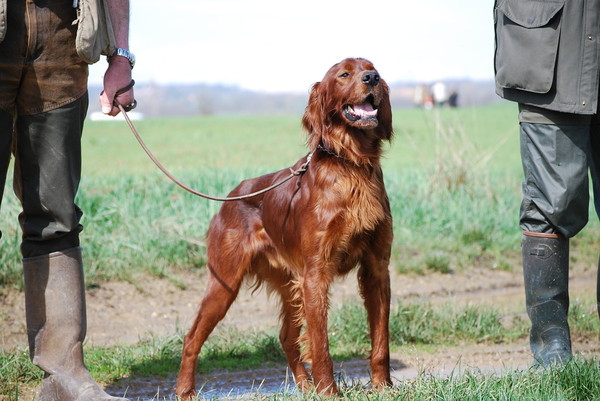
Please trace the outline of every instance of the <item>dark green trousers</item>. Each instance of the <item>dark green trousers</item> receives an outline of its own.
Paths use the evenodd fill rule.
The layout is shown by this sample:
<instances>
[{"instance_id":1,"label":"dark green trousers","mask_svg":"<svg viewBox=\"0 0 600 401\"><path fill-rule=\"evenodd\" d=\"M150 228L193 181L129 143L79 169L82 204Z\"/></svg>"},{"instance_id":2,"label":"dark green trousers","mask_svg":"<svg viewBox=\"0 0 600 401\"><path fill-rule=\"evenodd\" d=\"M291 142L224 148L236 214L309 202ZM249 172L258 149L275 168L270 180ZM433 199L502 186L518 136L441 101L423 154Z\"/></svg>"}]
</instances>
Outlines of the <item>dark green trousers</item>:
<instances>
[{"instance_id":1,"label":"dark green trousers","mask_svg":"<svg viewBox=\"0 0 600 401\"><path fill-rule=\"evenodd\" d=\"M523 193L520 216L520 223L523 231L551 234L560 234L567 238L573 237L587 224L590 196L588 175L591 175L594 192L594 202L597 213L600 217L600 119L596 116L581 116L564 113L559 113L521 105L520 119L521 141L521 156L524 170Z\"/></svg>"},{"instance_id":2,"label":"dark green trousers","mask_svg":"<svg viewBox=\"0 0 600 401\"><path fill-rule=\"evenodd\" d=\"M22 115L15 118L7 112L0 111L0 176L3 189L8 163L12 147L15 154L14 189L23 206L23 212L18 216L23 235L21 249L23 257L33 257L79 246L78 236L83 227L79 223L82 213L75 201L81 174L81 148L80 143L84 120L87 112L88 99L87 94L73 102L54 110L32 115Z\"/></svg>"}]
</instances>

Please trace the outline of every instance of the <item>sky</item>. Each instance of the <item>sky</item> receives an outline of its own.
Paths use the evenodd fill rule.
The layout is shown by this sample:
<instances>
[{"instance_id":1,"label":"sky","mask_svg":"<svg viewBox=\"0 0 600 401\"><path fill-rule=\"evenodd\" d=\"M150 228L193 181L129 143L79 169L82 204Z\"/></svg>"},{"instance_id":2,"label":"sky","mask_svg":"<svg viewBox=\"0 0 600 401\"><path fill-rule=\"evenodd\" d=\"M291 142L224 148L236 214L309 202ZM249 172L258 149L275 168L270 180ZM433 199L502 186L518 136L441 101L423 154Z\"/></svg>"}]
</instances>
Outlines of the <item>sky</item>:
<instances>
[{"instance_id":1,"label":"sky","mask_svg":"<svg viewBox=\"0 0 600 401\"><path fill-rule=\"evenodd\" d=\"M494 0L381 0L304 0L298 1L276 0L136 0L131 0L130 48L137 60L133 75L137 83L196 83L219 84L266 92L307 92L314 82L320 81L329 67L347 57L363 57L369 59L388 83L403 81L427 83L452 78L489 79L493 78L493 60L494 40L492 10ZM101 83L106 64L103 59L90 69L90 83Z\"/></svg>"}]
</instances>

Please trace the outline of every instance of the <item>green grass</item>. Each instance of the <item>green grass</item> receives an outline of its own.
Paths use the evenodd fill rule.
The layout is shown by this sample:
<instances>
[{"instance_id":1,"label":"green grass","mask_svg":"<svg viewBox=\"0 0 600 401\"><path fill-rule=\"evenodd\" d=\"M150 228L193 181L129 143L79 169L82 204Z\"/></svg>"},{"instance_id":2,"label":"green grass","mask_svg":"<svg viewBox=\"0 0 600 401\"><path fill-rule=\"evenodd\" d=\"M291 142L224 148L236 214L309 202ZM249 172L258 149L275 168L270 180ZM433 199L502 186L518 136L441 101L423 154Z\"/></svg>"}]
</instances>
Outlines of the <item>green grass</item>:
<instances>
[{"instance_id":1,"label":"green grass","mask_svg":"<svg viewBox=\"0 0 600 401\"><path fill-rule=\"evenodd\" d=\"M259 167L267 171L286 168L308 152L305 143L305 134L301 127L300 116L203 116L201 117L149 119L135 122L145 142L167 168L174 171L189 171L197 174L206 170L219 169L247 170ZM516 106L507 102L481 107L427 111L420 109L394 109L394 124L395 138L387 150L383 163L386 173L396 173L406 168L428 169L434 166L437 157L453 158L453 153L462 154L466 150L480 154L476 158L490 159L485 168L520 173L517 113ZM85 176L106 176L127 174L144 175L156 171L154 166L144 153L124 122L97 122L87 121L83 138ZM456 142L453 146L461 145L459 149L449 147L448 140Z\"/></svg>"},{"instance_id":2,"label":"green grass","mask_svg":"<svg viewBox=\"0 0 600 401\"><path fill-rule=\"evenodd\" d=\"M424 303L396 304L392 309L390 332L392 349L401 352L403 346L409 345L424 348L430 345L457 345L471 343L491 343L507 342L527 335L528 326L522 319L514 319L509 327L501 323L501 315L492 308L471 306L457 307L447 305L435 306ZM151 337L132 346L98 347L87 348L85 353L86 363L95 379L104 383L110 383L126 377L173 377L179 367L183 335L179 333L165 338ZM199 360L198 372L208 372L221 369L234 370L253 368L270 364L281 364L286 361L276 331L242 331L226 326L217 329L204 346ZM332 310L329 331L332 356L337 361L366 356L370 346L364 309L357 304L348 304ZM0 351L0 394L12 394L19 386L34 385L41 380L41 372L30 364L25 348L11 353ZM600 323L596 317L595 304L575 302L570 315L570 323L573 333L595 337L600 330ZM442 378L431 377L429 383L453 387L459 384ZM424 385L424 377L410 383L400 383L401 388ZM522 376L510 373L502 381L513 379L526 380L527 375ZM482 378L475 371L466 376L475 381ZM597 366L597 362L581 361L581 365ZM593 387L594 394L600 397L600 388ZM463 386L464 377L456 378Z\"/></svg>"},{"instance_id":3,"label":"green grass","mask_svg":"<svg viewBox=\"0 0 600 401\"><path fill-rule=\"evenodd\" d=\"M527 332L523 321L516 319L513 327L507 328L501 324L501 316L495 311L491 309L472 306L458 308L453 306L433 307L424 302L416 304L400 304L393 308L390 318L390 343L392 348L408 345L456 345L464 341L473 342L488 342L509 341L522 336ZM368 327L366 321L366 314L363 307L355 304L346 304L333 314L330 327L331 345L338 357L343 358L364 356L370 348Z\"/></svg>"},{"instance_id":4,"label":"green grass","mask_svg":"<svg viewBox=\"0 0 600 401\"><path fill-rule=\"evenodd\" d=\"M482 107L426 111L419 109L401 109L394 112L396 138L387 150L383 161L386 184L391 202L395 234L392 264L397 271L424 274L431 271L449 273L471 266L512 269L519 253L520 241L518 218L521 179L516 111L513 105L503 103ZM186 193L161 174L143 152L124 123L114 122L88 122L84 135L84 176L77 201L84 211L82 240L89 286L104 280L121 279L133 281L137 274L144 273L177 281L177 271L202 268L205 259L203 239L211 217L220 208L220 203L205 200ZM136 123L144 138L165 166L193 188L215 195L225 195L243 179L290 166L307 152L298 117L209 117L145 120ZM21 270L18 246L21 237L16 220L20 209L14 196L8 189L2 207L3 218L0 228L4 234L0 246L0 286L21 286ZM575 262L591 264L595 256L594 242L600 232L600 225L591 209L592 223L574 240Z\"/></svg>"},{"instance_id":5,"label":"green grass","mask_svg":"<svg viewBox=\"0 0 600 401\"><path fill-rule=\"evenodd\" d=\"M563 368L558 368L509 372L498 376L475 371L454 372L447 377L427 376L419 376L416 380L401 382L392 389L379 393L363 389L359 384L348 384L343 390L345 400L404 401L434 400L439 401L472 401L476 400L487 401L572 401L595 400L600 396L600 362L595 359L590 360L576 360ZM276 397L271 399L293 400L298 399L320 399L316 396L308 397Z\"/></svg>"},{"instance_id":6,"label":"green grass","mask_svg":"<svg viewBox=\"0 0 600 401\"><path fill-rule=\"evenodd\" d=\"M261 117L245 116L206 116L190 118L175 118L153 119L135 122L137 128L149 148L166 167L174 172L188 172L196 174L203 174L214 169L239 170L253 169L259 167L269 171L288 167L307 153L304 143L305 137L301 130L300 119L296 117L266 116ZM109 176L129 174L138 176L156 172L156 168L141 148L125 123L116 121L93 122L87 121L83 141L84 176Z\"/></svg>"},{"instance_id":7,"label":"green grass","mask_svg":"<svg viewBox=\"0 0 600 401\"><path fill-rule=\"evenodd\" d=\"M88 284L111 279L133 280L137 274L146 273L159 277L175 278L177 271L202 268L205 260L204 236L211 218L217 211L221 204L195 197L182 191L156 173L147 176L89 177L84 180L77 202L85 212L82 222L85 228L81 236ZM507 256L519 253L520 234L517 223L519 196L516 183L491 177L472 179L488 190L481 195L470 186L464 186L448 191L432 188L428 181L428 175L422 171L412 170L397 174L388 174L386 180L394 222L395 236L392 264L399 272L419 272L436 271L445 273L472 266L512 268ZM19 285L21 267L18 247L20 236L16 223L18 207L14 200L6 199L2 213L8 216L3 227L4 238L0 243L0 263L7 268L0 270L0 285ZM224 194L244 177L257 175L262 172L255 169L235 171L212 171L201 174L182 173L181 177L193 187L206 192ZM13 225L5 225L9 221L13 221Z\"/></svg>"}]
</instances>

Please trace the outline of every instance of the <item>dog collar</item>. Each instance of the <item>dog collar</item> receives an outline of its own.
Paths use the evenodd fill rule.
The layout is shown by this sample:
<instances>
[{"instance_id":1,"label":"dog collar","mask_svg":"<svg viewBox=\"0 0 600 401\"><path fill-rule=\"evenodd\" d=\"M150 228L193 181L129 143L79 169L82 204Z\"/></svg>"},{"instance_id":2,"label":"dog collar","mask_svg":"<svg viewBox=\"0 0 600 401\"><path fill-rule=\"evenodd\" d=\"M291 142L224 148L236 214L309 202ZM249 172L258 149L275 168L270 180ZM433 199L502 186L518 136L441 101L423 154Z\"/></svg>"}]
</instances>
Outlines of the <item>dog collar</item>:
<instances>
[{"instance_id":1,"label":"dog collar","mask_svg":"<svg viewBox=\"0 0 600 401\"><path fill-rule=\"evenodd\" d=\"M317 146L317 150L319 150L323 151L328 154L337 158L339 158L345 160L346 160L346 158L340 155L329 149L324 147L324 146L320 144Z\"/></svg>"}]
</instances>

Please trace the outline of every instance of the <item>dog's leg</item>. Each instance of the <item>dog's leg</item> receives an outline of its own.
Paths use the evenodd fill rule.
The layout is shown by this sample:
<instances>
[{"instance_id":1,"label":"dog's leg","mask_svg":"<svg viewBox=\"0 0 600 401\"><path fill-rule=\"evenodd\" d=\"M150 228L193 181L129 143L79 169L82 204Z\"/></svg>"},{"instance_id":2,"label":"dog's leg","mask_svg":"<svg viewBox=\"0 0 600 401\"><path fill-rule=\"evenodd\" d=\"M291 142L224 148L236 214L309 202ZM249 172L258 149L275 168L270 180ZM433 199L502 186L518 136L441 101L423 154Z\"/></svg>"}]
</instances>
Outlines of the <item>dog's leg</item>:
<instances>
[{"instance_id":1,"label":"dog's leg","mask_svg":"<svg viewBox=\"0 0 600 401\"><path fill-rule=\"evenodd\" d=\"M290 284L292 280L292 276L288 276L279 283L271 283L272 287L276 289L281 298L281 328L279 338L295 380L298 387L304 392L310 390L312 380L302 360L300 345L300 336L304 319L302 312L301 297L298 296L297 292L302 290L292 288Z\"/></svg>"},{"instance_id":2,"label":"dog's leg","mask_svg":"<svg viewBox=\"0 0 600 401\"><path fill-rule=\"evenodd\" d=\"M191 328L185 337L184 342L181 365L176 387L176 395L182 399L188 399L195 395L195 375L197 359L202 346L219 321L223 319L229 308L237 296L243 277L244 276L232 277L225 281L211 270L211 277L204 297L201 303L198 314Z\"/></svg>"},{"instance_id":3,"label":"dog's leg","mask_svg":"<svg viewBox=\"0 0 600 401\"><path fill-rule=\"evenodd\" d=\"M327 329L329 302L328 295L329 285L331 281L330 277L317 268L308 268L305 273L303 287L304 310L307 327L308 340L310 349L310 355L312 362L312 373L317 391L322 394L332 396L337 395L338 389L333 376L333 363L329 351L329 345Z\"/></svg>"},{"instance_id":4,"label":"dog's leg","mask_svg":"<svg viewBox=\"0 0 600 401\"><path fill-rule=\"evenodd\" d=\"M358 275L360 289L367 312L372 346L370 361L373 387L380 388L391 385L389 343L389 321L391 292L387 258L382 258L374 254L369 254L363 260Z\"/></svg>"}]
</instances>

